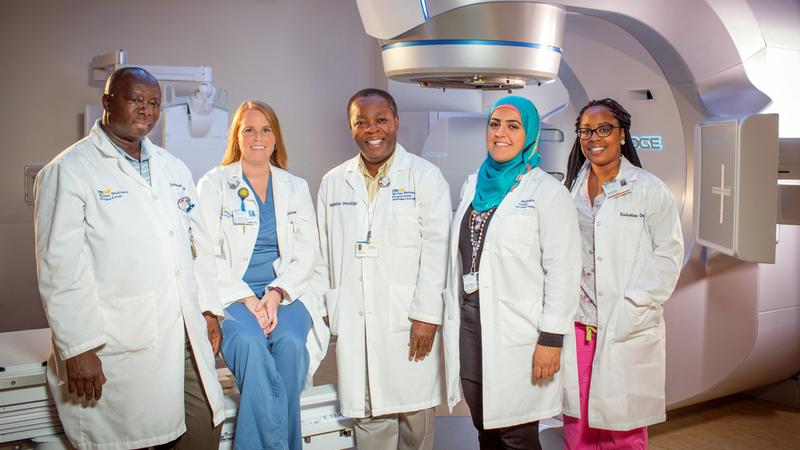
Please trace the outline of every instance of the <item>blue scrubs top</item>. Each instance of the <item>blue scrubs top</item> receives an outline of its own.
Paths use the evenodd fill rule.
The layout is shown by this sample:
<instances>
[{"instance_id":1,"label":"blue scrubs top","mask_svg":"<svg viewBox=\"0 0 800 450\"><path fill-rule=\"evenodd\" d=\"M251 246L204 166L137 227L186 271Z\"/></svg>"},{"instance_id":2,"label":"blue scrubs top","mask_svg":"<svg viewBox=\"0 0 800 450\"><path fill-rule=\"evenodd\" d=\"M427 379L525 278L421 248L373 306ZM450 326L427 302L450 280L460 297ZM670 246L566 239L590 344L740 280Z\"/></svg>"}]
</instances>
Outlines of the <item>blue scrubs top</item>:
<instances>
[{"instance_id":1,"label":"blue scrubs top","mask_svg":"<svg viewBox=\"0 0 800 450\"><path fill-rule=\"evenodd\" d=\"M243 176L258 206L259 212L259 224L258 234L248 267L243 277L243 281L245 281L258 298L263 298L266 286L277 277L272 263L280 257L279 253L271 178L268 182L266 200L262 202L251 185L247 177Z\"/></svg>"}]
</instances>

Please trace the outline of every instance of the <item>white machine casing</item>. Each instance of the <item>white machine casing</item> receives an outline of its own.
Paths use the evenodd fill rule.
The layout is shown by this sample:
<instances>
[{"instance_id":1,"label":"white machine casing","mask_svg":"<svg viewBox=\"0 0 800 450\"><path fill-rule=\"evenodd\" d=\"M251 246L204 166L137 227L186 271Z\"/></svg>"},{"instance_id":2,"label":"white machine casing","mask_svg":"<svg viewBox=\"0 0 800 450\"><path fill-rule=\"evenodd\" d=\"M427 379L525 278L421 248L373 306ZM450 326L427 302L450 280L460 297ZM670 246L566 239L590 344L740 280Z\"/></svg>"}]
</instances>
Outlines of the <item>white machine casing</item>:
<instances>
[{"instance_id":1,"label":"white machine casing","mask_svg":"<svg viewBox=\"0 0 800 450\"><path fill-rule=\"evenodd\" d=\"M456 197L467 173L475 172L485 157L485 114L496 99L509 93L533 99L547 128L563 133L541 142L542 168L551 173L566 172L567 157L573 145L575 120L581 107L593 99L614 98L632 115L631 137L644 168L659 177L671 191L679 209L685 244L685 262L678 284L664 310L667 336L666 397L668 408L676 408L789 379L800 371L800 278L793 275L800 271L800 227L796 204L800 205L800 147L785 139L800 137L796 108L790 100L800 94L798 84L777 74L796 73L800 63L800 28L788 26L800 9L793 0L755 1L676 0L672 2L640 2L577 0L561 0L548 3L565 11L560 62L555 80L510 91L482 91L464 82L461 89L426 89L410 84L408 75L396 76L394 66L385 64L389 90L396 98L401 120L398 138L409 149L438 164ZM484 0L358 0L366 32L379 40L378 45L406 40L439 39L455 27L432 26L462 16L460 39L502 40L505 26L467 26L480 22L469 15L484 8L517 8L528 0L496 2ZM733 120L736 138L723 151L738 162L720 186L720 164L701 160L699 122ZM721 188L724 215L730 215L729 245L714 244L719 239L701 221L720 221L720 196L703 190ZM471 60L464 57L462 70L469 73ZM780 137L780 181L776 152ZM451 70L451 60L445 58L442 69ZM800 384L794 379L795 390L800 396Z\"/></svg>"},{"instance_id":2,"label":"white machine casing","mask_svg":"<svg viewBox=\"0 0 800 450\"><path fill-rule=\"evenodd\" d=\"M767 263L775 263L776 223L778 212L778 171L778 114L763 114L719 120L705 120L697 126L695 165L700 176L695 178L696 184L697 202L695 223L697 242L715 250L744 261Z\"/></svg>"},{"instance_id":3,"label":"white machine casing","mask_svg":"<svg viewBox=\"0 0 800 450\"><path fill-rule=\"evenodd\" d=\"M550 81L557 76L560 62L565 13L563 9L545 4L521 2L472 4L449 10L429 17L426 8L405 2L395 4L402 11L416 7L420 14L417 21L413 21L414 13L409 10L406 25L416 25L401 34L382 41L381 53L385 72L388 77L429 87L447 87L479 89L503 89ZM367 18L364 25L368 28L372 25ZM359 1L360 6L370 2Z\"/></svg>"},{"instance_id":4,"label":"white machine casing","mask_svg":"<svg viewBox=\"0 0 800 450\"><path fill-rule=\"evenodd\" d=\"M0 444L22 440L32 440L37 448L57 450L71 449L64 436L46 381L46 362L51 349L50 330L46 328L13 332L0 333ZM339 413L336 385L328 384L320 386L307 386L301 397L301 418L304 450L334 450L354 447L351 419L342 417ZM233 377L220 358L218 362L218 374L225 394L224 403L226 418L222 426L221 450L232 450L239 396Z\"/></svg>"},{"instance_id":5,"label":"white machine casing","mask_svg":"<svg viewBox=\"0 0 800 450\"><path fill-rule=\"evenodd\" d=\"M792 225L800 225L800 138L781 138L779 144L779 165L778 169L779 209L778 223Z\"/></svg>"}]
</instances>

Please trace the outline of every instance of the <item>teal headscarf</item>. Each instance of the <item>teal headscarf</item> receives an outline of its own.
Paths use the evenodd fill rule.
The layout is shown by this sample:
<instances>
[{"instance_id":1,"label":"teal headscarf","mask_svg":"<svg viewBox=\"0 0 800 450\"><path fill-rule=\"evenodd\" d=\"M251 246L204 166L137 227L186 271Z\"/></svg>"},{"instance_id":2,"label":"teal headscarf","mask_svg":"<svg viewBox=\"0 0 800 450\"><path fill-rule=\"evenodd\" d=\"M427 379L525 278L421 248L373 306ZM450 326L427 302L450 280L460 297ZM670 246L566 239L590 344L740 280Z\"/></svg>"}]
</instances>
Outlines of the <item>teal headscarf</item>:
<instances>
[{"instance_id":1,"label":"teal headscarf","mask_svg":"<svg viewBox=\"0 0 800 450\"><path fill-rule=\"evenodd\" d=\"M507 96L494 103L488 115L487 126L493 112L499 107L510 107L519 112L526 135L522 150L512 159L503 163L495 162L489 153L479 169L476 191L472 203L473 209L477 211L486 211L499 205L505 196L519 184L523 175L539 165L541 161L541 155L538 148L538 144L540 132L540 119L539 114L533 102L525 98L517 96Z\"/></svg>"}]
</instances>

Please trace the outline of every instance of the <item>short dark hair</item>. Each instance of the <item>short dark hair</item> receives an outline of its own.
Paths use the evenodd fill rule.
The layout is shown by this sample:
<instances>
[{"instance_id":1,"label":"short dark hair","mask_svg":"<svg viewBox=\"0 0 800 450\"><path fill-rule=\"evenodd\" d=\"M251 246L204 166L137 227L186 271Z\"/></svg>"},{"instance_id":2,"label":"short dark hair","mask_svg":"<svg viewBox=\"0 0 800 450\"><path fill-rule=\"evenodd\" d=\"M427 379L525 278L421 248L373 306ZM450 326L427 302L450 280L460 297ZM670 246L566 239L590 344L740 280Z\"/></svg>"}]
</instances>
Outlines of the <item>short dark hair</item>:
<instances>
[{"instance_id":1,"label":"short dark hair","mask_svg":"<svg viewBox=\"0 0 800 450\"><path fill-rule=\"evenodd\" d=\"M395 118L398 116L396 103L394 98L385 90L374 88L366 88L357 92L349 99L346 112L348 117L349 117L351 106L357 99L372 96L378 96L383 98L388 104Z\"/></svg>"},{"instance_id":2,"label":"short dark hair","mask_svg":"<svg viewBox=\"0 0 800 450\"><path fill-rule=\"evenodd\" d=\"M104 90L104 94L112 94L116 91L118 82L128 77L135 77L142 81L144 81L158 85L158 81L151 73L144 69L139 67L123 67L113 72L109 77L106 82Z\"/></svg>"}]
</instances>

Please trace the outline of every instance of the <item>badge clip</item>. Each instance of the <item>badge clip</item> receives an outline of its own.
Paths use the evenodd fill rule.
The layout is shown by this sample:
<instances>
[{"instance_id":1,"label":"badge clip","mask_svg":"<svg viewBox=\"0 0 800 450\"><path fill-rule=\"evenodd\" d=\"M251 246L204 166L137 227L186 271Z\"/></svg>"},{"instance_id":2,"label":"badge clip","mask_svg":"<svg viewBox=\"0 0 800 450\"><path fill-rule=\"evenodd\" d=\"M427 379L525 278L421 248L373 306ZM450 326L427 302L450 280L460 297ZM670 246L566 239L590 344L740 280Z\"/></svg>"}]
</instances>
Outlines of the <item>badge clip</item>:
<instances>
[{"instance_id":1,"label":"badge clip","mask_svg":"<svg viewBox=\"0 0 800 450\"><path fill-rule=\"evenodd\" d=\"M182 197L178 199L177 203L177 207L182 211L186 213L188 213L196 206L191 201L190 197Z\"/></svg>"},{"instance_id":2,"label":"badge clip","mask_svg":"<svg viewBox=\"0 0 800 450\"><path fill-rule=\"evenodd\" d=\"M239 177L235 175L230 177L227 181L227 183L230 189L235 189L240 185L241 181Z\"/></svg>"}]
</instances>

